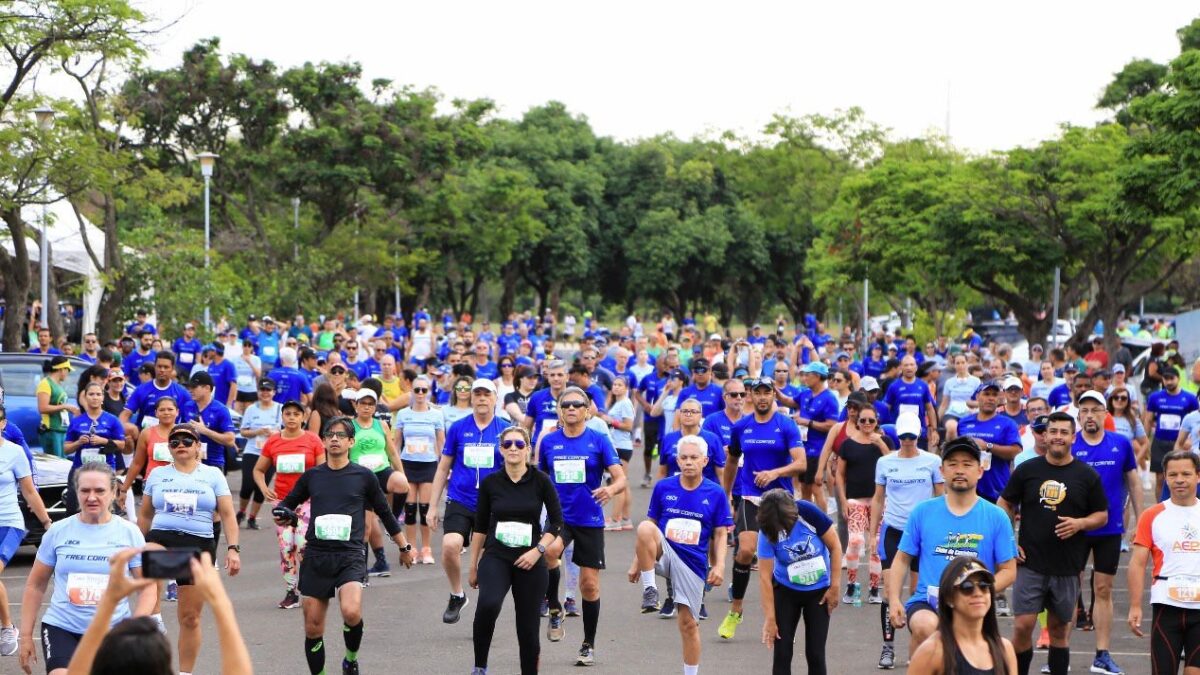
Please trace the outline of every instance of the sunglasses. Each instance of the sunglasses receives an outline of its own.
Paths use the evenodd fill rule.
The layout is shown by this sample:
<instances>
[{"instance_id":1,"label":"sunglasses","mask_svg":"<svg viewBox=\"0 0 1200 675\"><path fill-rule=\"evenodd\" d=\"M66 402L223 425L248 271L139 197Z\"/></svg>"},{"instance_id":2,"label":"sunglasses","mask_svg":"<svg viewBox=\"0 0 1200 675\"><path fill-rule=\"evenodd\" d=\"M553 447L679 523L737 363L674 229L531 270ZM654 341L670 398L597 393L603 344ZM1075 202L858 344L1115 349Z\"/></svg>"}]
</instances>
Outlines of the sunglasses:
<instances>
[{"instance_id":1,"label":"sunglasses","mask_svg":"<svg viewBox=\"0 0 1200 675\"><path fill-rule=\"evenodd\" d=\"M902 441L906 440L911 441L917 440L918 436L913 434L902 434L897 437Z\"/></svg>"},{"instance_id":2,"label":"sunglasses","mask_svg":"<svg viewBox=\"0 0 1200 675\"><path fill-rule=\"evenodd\" d=\"M358 347L351 344L346 346L346 350L349 351L357 351Z\"/></svg>"},{"instance_id":3,"label":"sunglasses","mask_svg":"<svg viewBox=\"0 0 1200 675\"><path fill-rule=\"evenodd\" d=\"M973 595L976 589L985 594L990 592L994 585L991 581L981 580L973 581L969 579L955 586L959 593L965 595Z\"/></svg>"},{"instance_id":4,"label":"sunglasses","mask_svg":"<svg viewBox=\"0 0 1200 675\"><path fill-rule=\"evenodd\" d=\"M847 381L842 378L833 378L830 380L834 383L843 383Z\"/></svg>"},{"instance_id":5,"label":"sunglasses","mask_svg":"<svg viewBox=\"0 0 1200 675\"><path fill-rule=\"evenodd\" d=\"M349 433L344 431L330 431L323 434L323 438L328 440L337 439L349 439L350 437Z\"/></svg>"},{"instance_id":6,"label":"sunglasses","mask_svg":"<svg viewBox=\"0 0 1200 675\"><path fill-rule=\"evenodd\" d=\"M744 398L747 396L747 392L727 392L725 396L732 398Z\"/></svg>"},{"instance_id":7,"label":"sunglasses","mask_svg":"<svg viewBox=\"0 0 1200 675\"><path fill-rule=\"evenodd\" d=\"M586 403L582 401L569 401L567 402L563 402L559 404L559 407L565 409L581 409L587 407Z\"/></svg>"},{"instance_id":8,"label":"sunglasses","mask_svg":"<svg viewBox=\"0 0 1200 675\"><path fill-rule=\"evenodd\" d=\"M709 372L708 368L701 367L697 367L692 369L693 374L700 374Z\"/></svg>"},{"instance_id":9,"label":"sunglasses","mask_svg":"<svg viewBox=\"0 0 1200 675\"><path fill-rule=\"evenodd\" d=\"M1127 401L1129 400L1129 396L1125 395L1119 395L1115 396L1112 396L1110 400L1119 401Z\"/></svg>"},{"instance_id":10,"label":"sunglasses","mask_svg":"<svg viewBox=\"0 0 1200 675\"><path fill-rule=\"evenodd\" d=\"M460 392L466 392L470 391L470 387L468 386L455 386L453 391Z\"/></svg>"},{"instance_id":11,"label":"sunglasses","mask_svg":"<svg viewBox=\"0 0 1200 675\"><path fill-rule=\"evenodd\" d=\"M518 449L522 450L526 448L526 442L523 440L504 440L501 444L504 449L509 449L515 446Z\"/></svg>"},{"instance_id":12,"label":"sunglasses","mask_svg":"<svg viewBox=\"0 0 1200 675\"><path fill-rule=\"evenodd\" d=\"M510 369L514 367L513 364L509 363L501 363L499 367L503 369L506 368Z\"/></svg>"},{"instance_id":13,"label":"sunglasses","mask_svg":"<svg viewBox=\"0 0 1200 675\"><path fill-rule=\"evenodd\" d=\"M188 437L190 438L183 438L171 439L168 444L171 449L182 447L191 447L197 443L196 439Z\"/></svg>"},{"instance_id":14,"label":"sunglasses","mask_svg":"<svg viewBox=\"0 0 1200 675\"><path fill-rule=\"evenodd\" d=\"M412 392L415 394L425 394L429 393L430 389L428 388L413 388Z\"/></svg>"},{"instance_id":15,"label":"sunglasses","mask_svg":"<svg viewBox=\"0 0 1200 675\"><path fill-rule=\"evenodd\" d=\"M335 367L330 370L331 374L344 374L347 372L346 369L339 367Z\"/></svg>"},{"instance_id":16,"label":"sunglasses","mask_svg":"<svg viewBox=\"0 0 1200 675\"><path fill-rule=\"evenodd\" d=\"M874 418L865 418L859 417L858 422L860 424L874 424L878 421Z\"/></svg>"}]
</instances>

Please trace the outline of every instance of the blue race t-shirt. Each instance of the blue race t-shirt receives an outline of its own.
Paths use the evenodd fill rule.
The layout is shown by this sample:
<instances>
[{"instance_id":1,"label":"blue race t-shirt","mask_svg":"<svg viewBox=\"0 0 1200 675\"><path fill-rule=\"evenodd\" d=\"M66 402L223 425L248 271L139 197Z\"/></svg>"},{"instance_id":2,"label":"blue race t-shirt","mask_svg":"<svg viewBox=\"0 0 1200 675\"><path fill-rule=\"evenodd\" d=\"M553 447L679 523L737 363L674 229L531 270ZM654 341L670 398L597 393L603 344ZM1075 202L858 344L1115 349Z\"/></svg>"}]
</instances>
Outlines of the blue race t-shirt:
<instances>
[{"instance_id":1,"label":"blue race t-shirt","mask_svg":"<svg viewBox=\"0 0 1200 675\"><path fill-rule=\"evenodd\" d=\"M708 431L701 429L697 435L704 439L707 447L708 462L702 471L703 477L719 484L718 469L724 467L726 463L724 445L718 436ZM671 432L664 437L659 455L659 464L667 468L667 476L675 476L681 472L677 462L677 446L679 441L683 436L682 431L677 430Z\"/></svg>"},{"instance_id":2,"label":"blue race t-shirt","mask_svg":"<svg viewBox=\"0 0 1200 675\"><path fill-rule=\"evenodd\" d=\"M159 388L152 379L151 381L140 384L128 398L124 407L132 412L132 422L141 428L152 426L158 423L155 413L156 404L159 399L165 397L170 397L174 398L179 409L178 423L186 422L192 419L195 412L195 406L189 391L184 387L176 382L172 381L164 388Z\"/></svg>"},{"instance_id":3,"label":"blue race t-shirt","mask_svg":"<svg viewBox=\"0 0 1200 675\"><path fill-rule=\"evenodd\" d=\"M268 373L268 377L277 384L274 401L281 404L293 401L302 403L302 395L311 394L313 389L310 378L299 370L293 367L276 367Z\"/></svg>"},{"instance_id":4,"label":"blue race t-shirt","mask_svg":"<svg viewBox=\"0 0 1200 675\"><path fill-rule=\"evenodd\" d=\"M137 526L123 518L111 515L107 523L94 525L83 523L77 515L55 523L46 531L37 551L37 560L54 569L54 586L49 606L42 619L43 623L80 635L85 633L95 614L96 608L107 586L110 572L109 558L125 548L145 546L145 540ZM130 616L128 599L122 599L113 614L112 626ZM129 572L141 566L141 556L135 554L128 564Z\"/></svg>"},{"instance_id":5,"label":"blue race t-shirt","mask_svg":"<svg viewBox=\"0 0 1200 675\"><path fill-rule=\"evenodd\" d=\"M1173 395L1164 389L1153 392L1149 395L1146 402L1146 411L1155 414L1155 429L1154 436L1155 440L1175 442L1183 419L1187 414L1200 409L1196 395L1182 390Z\"/></svg>"},{"instance_id":6,"label":"blue race t-shirt","mask_svg":"<svg viewBox=\"0 0 1200 675\"><path fill-rule=\"evenodd\" d=\"M182 533L205 538L213 538L213 515L217 510L217 498L231 495L225 475L217 468L201 464L189 473L180 472L173 463L156 468L150 472L144 487L145 498L151 499L154 509L154 514L151 529Z\"/></svg>"},{"instance_id":7,"label":"blue race t-shirt","mask_svg":"<svg viewBox=\"0 0 1200 675\"><path fill-rule=\"evenodd\" d=\"M970 511L961 516L953 514L946 505L945 495L919 503L911 512L898 548L919 561L918 583L911 597L906 602L906 608L919 601L929 602L927 588L939 586L942 574L949 562L959 555L968 555L976 558L994 574L998 566L1016 557L1016 545L1012 526L1006 513L999 507L983 499L978 499Z\"/></svg>"},{"instance_id":8,"label":"blue race t-shirt","mask_svg":"<svg viewBox=\"0 0 1200 675\"><path fill-rule=\"evenodd\" d=\"M1103 432L1103 439L1096 445L1090 445L1084 438L1082 433L1076 435L1072 448L1072 455L1093 467L1099 475L1105 494L1109 496L1108 521L1103 527L1085 532L1085 536L1093 537L1124 534L1124 506L1128 492L1127 473L1137 469L1136 458L1130 441L1120 434L1112 432Z\"/></svg>"},{"instance_id":9,"label":"blue race t-shirt","mask_svg":"<svg viewBox=\"0 0 1200 675\"><path fill-rule=\"evenodd\" d=\"M1048 397L1047 396L1049 406L1054 409L1071 404L1071 394L1069 385L1062 383L1050 390Z\"/></svg>"},{"instance_id":10,"label":"blue race t-shirt","mask_svg":"<svg viewBox=\"0 0 1200 675\"><path fill-rule=\"evenodd\" d=\"M747 497L758 497L770 489L779 488L792 492L792 477L780 477L761 488L754 483L754 474L759 471L776 470L793 462L790 450L801 447L799 431L794 421L782 413L776 412L766 421L760 423L754 415L748 415L734 424L729 447L731 457L744 456L744 462L738 473L739 493Z\"/></svg>"},{"instance_id":11,"label":"blue race t-shirt","mask_svg":"<svg viewBox=\"0 0 1200 675\"><path fill-rule=\"evenodd\" d=\"M707 479L701 481L700 485L690 490L682 487L680 475L658 481L654 486L646 516L655 521L668 543L690 569L702 580L707 576L708 545L715 527L733 527L729 502L719 484Z\"/></svg>"},{"instance_id":12,"label":"blue race t-shirt","mask_svg":"<svg viewBox=\"0 0 1200 675\"><path fill-rule=\"evenodd\" d=\"M22 479L32 476L32 467L22 448L14 443L0 441L0 527L16 528L23 531L25 527L24 519L18 502L19 484Z\"/></svg>"},{"instance_id":13,"label":"blue race t-shirt","mask_svg":"<svg viewBox=\"0 0 1200 675\"><path fill-rule=\"evenodd\" d=\"M667 385L668 377L658 377L656 373L651 373L645 377L641 381L638 388L642 395L643 399L651 408ZM649 420L653 420L659 423L661 429L661 423L663 419L663 415L655 416L650 415L649 412L644 412L644 419ZM665 430L660 433L660 438L665 434ZM647 443L652 442L651 439L647 439Z\"/></svg>"},{"instance_id":14,"label":"blue race t-shirt","mask_svg":"<svg viewBox=\"0 0 1200 675\"><path fill-rule=\"evenodd\" d=\"M120 468L116 462L121 455L120 448L126 437L124 426L116 416L102 410L99 416L94 420L85 413L73 417L69 424L65 438L66 442L74 442L85 436L96 436L108 439L118 444L118 451L107 455L103 453L108 444L94 445L85 444L72 453L72 466L77 469L84 464L95 461L107 462L114 470Z\"/></svg>"},{"instance_id":15,"label":"blue race t-shirt","mask_svg":"<svg viewBox=\"0 0 1200 675\"><path fill-rule=\"evenodd\" d=\"M204 410L197 413L204 423L206 427L218 433L236 432L229 409L223 404L212 399ZM201 437L200 457L203 464L214 467L220 468L225 466L226 453L225 447L217 444L206 437Z\"/></svg>"},{"instance_id":16,"label":"blue race t-shirt","mask_svg":"<svg viewBox=\"0 0 1200 675\"><path fill-rule=\"evenodd\" d=\"M702 416L706 417L724 408L722 387L710 382L706 387L701 388L693 384L683 388L679 394L679 402L681 403L693 398L700 402L702 410Z\"/></svg>"},{"instance_id":17,"label":"blue race t-shirt","mask_svg":"<svg viewBox=\"0 0 1200 675\"><path fill-rule=\"evenodd\" d=\"M800 397L797 402L799 406L798 417L807 419L813 422L823 422L836 421L840 412L840 407L836 395L828 389L824 389L818 394L813 394L812 390L806 389L800 393ZM807 458L819 457L824 445L829 431L817 431L814 427L809 427L803 442Z\"/></svg>"},{"instance_id":18,"label":"blue race t-shirt","mask_svg":"<svg viewBox=\"0 0 1200 675\"><path fill-rule=\"evenodd\" d=\"M620 460L608 436L586 427L578 437L568 437L562 429L547 434L542 440L539 457L539 468L549 475L559 494L565 524L578 527L604 527L604 510L591 494L600 487L604 472L608 467L620 465Z\"/></svg>"},{"instance_id":19,"label":"blue race t-shirt","mask_svg":"<svg viewBox=\"0 0 1200 675\"><path fill-rule=\"evenodd\" d=\"M190 372L191 368L199 361L199 356L203 346L201 342L195 338L188 340L182 337L178 337L172 344L172 350L175 354L177 359L177 365L183 367L185 372Z\"/></svg>"},{"instance_id":20,"label":"blue race t-shirt","mask_svg":"<svg viewBox=\"0 0 1200 675\"><path fill-rule=\"evenodd\" d=\"M499 448L499 437L509 424L496 416L483 429L479 428L472 413L450 425L446 435L442 455L454 458L448 484L448 500L461 504L474 513L478 499L478 488L481 481L495 471L502 470L504 460Z\"/></svg>"},{"instance_id":21,"label":"blue race t-shirt","mask_svg":"<svg viewBox=\"0 0 1200 675\"><path fill-rule=\"evenodd\" d=\"M559 420L556 398L548 387L532 393L527 403L527 415L533 416L533 426L531 436L533 447L537 447L538 439L556 428Z\"/></svg>"},{"instance_id":22,"label":"blue race t-shirt","mask_svg":"<svg viewBox=\"0 0 1200 675\"><path fill-rule=\"evenodd\" d=\"M723 448L729 447L732 431L735 421L729 419L725 411L722 410L706 417L701 427L702 431L710 432L716 435L720 438Z\"/></svg>"},{"instance_id":23,"label":"blue race t-shirt","mask_svg":"<svg viewBox=\"0 0 1200 675\"><path fill-rule=\"evenodd\" d=\"M936 405L929 387L924 381L917 379L911 382L905 382L902 378L894 381L888 388L883 399L890 410L889 420L897 420L902 412L911 412L919 417L921 424L921 434L924 438L927 434L926 405L933 405L936 409Z\"/></svg>"},{"instance_id":24,"label":"blue race t-shirt","mask_svg":"<svg viewBox=\"0 0 1200 675\"><path fill-rule=\"evenodd\" d=\"M970 414L959 420L958 434L965 437L976 438L986 443L990 442L994 445L1021 445L1019 426L1010 418L1003 415L995 414L989 420L983 421L978 418L978 414ZM978 494L993 502L999 498L1011 475L1011 461L992 456L990 468L984 474L977 487Z\"/></svg>"},{"instance_id":25,"label":"blue race t-shirt","mask_svg":"<svg viewBox=\"0 0 1200 675\"><path fill-rule=\"evenodd\" d=\"M798 519L789 532L772 543L761 530L758 535L757 555L760 560L774 560L773 580L783 586L800 592L827 588L830 584L830 554L821 537L832 525L832 520L812 503L802 500L797 500Z\"/></svg>"},{"instance_id":26,"label":"blue race t-shirt","mask_svg":"<svg viewBox=\"0 0 1200 675\"><path fill-rule=\"evenodd\" d=\"M885 503L882 521L884 525L897 530L903 530L913 509L920 503L932 497L935 485L944 483L944 478L940 470L941 460L938 456L920 449L916 457L901 457L898 451L880 457L876 464L875 475L875 484L885 488Z\"/></svg>"},{"instance_id":27,"label":"blue race t-shirt","mask_svg":"<svg viewBox=\"0 0 1200 675\"><path fill-rule=\"evenodd\" d=\"M214 359L208 366L207 371L214 383L213 398L218 401L224 403L228 401L231 387L236 387L238 376L236 367L229 360L223 360L218 364Z\"/></svg>"}]
</instances>

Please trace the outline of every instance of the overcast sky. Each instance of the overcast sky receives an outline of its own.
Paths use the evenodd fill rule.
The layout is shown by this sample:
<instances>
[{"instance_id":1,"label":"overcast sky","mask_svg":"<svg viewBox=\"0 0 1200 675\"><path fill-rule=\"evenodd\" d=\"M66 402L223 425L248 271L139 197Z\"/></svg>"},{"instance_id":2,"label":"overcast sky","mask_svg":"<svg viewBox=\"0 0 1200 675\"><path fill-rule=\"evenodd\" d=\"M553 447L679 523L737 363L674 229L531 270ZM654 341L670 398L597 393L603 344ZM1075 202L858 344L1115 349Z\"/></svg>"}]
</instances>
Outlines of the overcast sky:
<instances>
[{"instance_id":1,"label":"overcast sky","mask_svg":"<svg viewBox=\"0 0 1200 675\"><path fill-rule=\"evenodd\" d=\"M1179 53L1174 31L1200 14L1195 2L1122 3L1010 0L1003 3L862 0L858 2L684 2L607 0L603 2L395 2L355 0L142 0L139 4L160 19L179 22L155 40L152 67L176 66L183 51L202 37L219 36L225 53L240 52L287 67L309 61L359 61L368 77L439 89L447 97L492 98L504 116L516 117L532 106L556 99L589 119L597 133L627 140L670 131L683 138L729 129L748 134L760 130L773 113L821 113L856 105L899 138L944 130L949 109L951 138L958 145L978 152L1050 138L1062 122L1091 123L1104 117L1092 108L1101 90L1125 63L1138 56L1166 62Z\"/></svg>"}]
</instances>

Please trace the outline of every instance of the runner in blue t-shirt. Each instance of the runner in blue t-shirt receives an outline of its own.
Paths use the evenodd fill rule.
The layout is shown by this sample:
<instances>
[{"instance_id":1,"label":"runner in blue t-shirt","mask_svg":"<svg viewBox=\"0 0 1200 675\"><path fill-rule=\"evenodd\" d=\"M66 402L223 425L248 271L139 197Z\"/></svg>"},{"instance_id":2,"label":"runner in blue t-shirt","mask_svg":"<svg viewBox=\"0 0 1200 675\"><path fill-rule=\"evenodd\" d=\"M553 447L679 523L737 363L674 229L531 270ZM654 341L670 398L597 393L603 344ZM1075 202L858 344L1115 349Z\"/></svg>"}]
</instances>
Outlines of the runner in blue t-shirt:
<instances>
[{"instance_id":1,"label":"runner in blue t-shirt","mask_svg":"<svg viewBox=\"0 0 1200 675\"><path fill-rule=\"evenodd\" d=\"M676 460L677 445L684 436L693 435L701 437L706 443L708 461L703 470L705 478L720 484L718 470L723 471L726 461L726 453L721 439L713 433L702 430L700 423L701 404L697 399L682 400L676 413L680 422L680 429L667 434L663 441L659 456L660 470L660 479L678 474L680 470ZM713 415L724 414L720 412Z\"/></svg>"},{"instance_id":2,"label":"runner in blue t-shirt","mask_svg":"<svg viewBox=\"0 0 1200 675\"><path fill-rule=\"evenodd\" d=\"M72 473L84 464L94 461L106 462L113 470L124 469L123 457L126 441L125 429L119 418L103 410L104 389L102 384L94 382L86 386L81 396L82 412L70 420L63 450L72 457ZM73 500L67 500L71 508L75 506Z\"/></svg>"},{"instance_id":3,"label":"runner in blue t-shirt","mask_svg":"<svg viewBox=\"0 0 1200 675\"><path fill-rule=\"evenodd\" d=\"M983 475L980 449L973 440L962 438L947 442L942 451L941 471L948 489L945 495L921 502L910 513L886 583L891 622L894 627L909 626L911 636L909 650L910 655L938 628L937 593L942 573L949 561L960 555L970 555L978 558L996 577L996 594L1003 592L1015 580L1017 551L1010 519L1001 508L979 497L976 488ZM900 591L910 563L915 560L919 563L918 582L906 604L900 603Z\"/></svg>"},{"instance_id":4,"label":"runner in blue t-shirt","mask_svg":"<svg viewBox=\"0 0 1200 675\"><path fill-rule=\"evenodd\" d=\"M706 417L722 409L722 390L720 386L712 382L712 376L710 366L707 360L702 358L693 358L688 366L692 376L692 383L682 389L679 394L679 402L694 398L701 402L703 415Z\"/></svg>"},{"instance_id":5,"label":"runner in blue t-shirt","mask_svg":"<svg viewBox=\"0 0 1200 675\"><path fill-rule=\"evenodd\" d=\"M717 632L723 639L732 639L743 616L743 601L750 579L751 566L756 549L758 527L757 512L763 493L776 487L792 492L793 479L804 473L806 462L805 452L796 423L775 408L775 385L771 378L762 377L750 382L753 415L745 416L733 426L724 476L725 491L731 495L735 476L742 496L736 505L735 530L738 542L731 581L733 596L732 606ZM744 456L744 464L739 471L737 460Z\"/></svg>"},{"instance_id":6,"label":"runner in blue t-shirt","mask_svg":"<svg viewBox=\"0 0 1200 675\"><path fill-rule=\"evenodd\" d=\"M158 398L169 397L174 398L179 406L179 422L189 421L194 417L195 409L190 392L183 386L172 379L175 366L175 357L171 352L161 351L155 356L154 363L155 376L153 380L140 384L128 398L119 419L124 423L131 421L141 429L156 425L158 420L153 416ZM138 382L136 373L130 378L130 382Z\"/></svg>"},{"instance_id":7,"label":"runner in blue t-shirt","mask_svg":"<svg viewBox=\"0 0 1200 675\"><path fill-rule=\"evenodd\" d=\"M823 478L818 480L817 473L820 457L829 431L838 421L840 406L836 395L826 387L825 383L829 376L829 368L821 361L813 361L801 369L806 389L801 392L796 415L796 424L804 429L804 446L807 459L806 471L800 480L802 498L813 502L820 508L825 509L826 497L823 487Z\"/></svg>"},{"instance_id":8,"label":"runner in blue t-shirt","mask_svg":"<svg viewBox=\"0 0 1200 675\"><path fill-rule=\"evenodd\" d=\"M557 428L559 421L557 406L557 399L567 385L567 375L566 366L563 361L556 359L546 363L542 373L550 387L537 390L532 393L527 404L527 413L521 423L530 434L534 448L537 448L539 439L547 433Z\"/></svg>"},{"instance_id":9,"label":"runner in blue t-shirt","mask_svg":"<svg viewBox=\"0 0 1200 675\"><path fill-rule=\"evenodd\" d=\"M974 395L978 405L977 412L962 417L957 424L957 434L974 440L980 447L984 475L978 486L978 494L994 504L1006 485L1011 474L1011 461L1022 449L1019 426L1010 418L998 413L1000 391L1000 380L990 380L979 385Z\"/></svg>"},{"instance_id":10,"label":"runner in blue t-shirt","mask_svg":"<svg viewBox=\"0 0 1200 675\"><path fill-rule=\"evenodd\" d=\"M655 572L669 580L669 600L676 608L683 644L683 660L685 671L699 668L701 649L697 620L703 608L705 583L718 587L723 581L726 534L732 526L729 503L720 485L702 477L707 458L703 441L696 436L685 436L677 445L677 457L680 473L657 483L651 496L646 520L638 525L634 560L628 574L631 584L641 580L643 590L642 613L650 613L659 609ZM710 544L715 552L711 568L707 566Z\"/></svg>"},{"instance_id":11,"label":"runner in blue t-shirt","mask_svg":"<svg viewBox=\"0 0 1200 675\"><path fill-rule=\"evenodd\" d=\"M200 371L187 383L195 405L194 430L199 434L201 443L200 456L202 463L220 469L224 474L226 469L226 450L235 447L236 431L229 409L213 398L214 388L213 381L207 372Z\"/></svg>"},{"instance_id":12,"label":"runner in blue t-shirt","mask_svg":"<svg viewBox=\"0 0 1200 675\"><path fill-rule=\"evenodd\" d=\"M311 381L307 375L296 367L297 354L294 348L285 347L280 350L279 359L279 366L271 370L267 376L276 383L275 401L280 404L295 401L307 406L313 390Z\"/></svg>"},{"instance_id":13,"label":"runner in blue t-shirt","mask_svg":"<svg viewBox=\"0 0 1200 675\"><path fill-rule=\"evenodd\" d=\"M185 380L190 376L193 366L199 362L203 345L196 337L195 324L185 323L183 335L172 342L171 351L176 354L177 360L176 366L178 379Z\"/></svg>"},{"instance_id":14,"label":"runner in blue t-shirt","mask_svg":"<svg viewBox=\"0 0 1200 675\"><path fill-rule=\"evenodd\" d=\"M916 377L917 369L916 360L910 356L906 356L900 361L901 377L890 384L882 399L890 410L890 420L896 420L901 412L911 412L917 415L922 424L922 438L918 443L924 450L938 446L936 402L928 385Z\"/></svg>"},{"instance_id":15,"label":"runner in blue t-shirt","mask_svg":"<svg viewBox=\"0 0 1200 675\"><path fill-rule=\"evenodd\" d=\"M603 505L626 488L626 478L616 451L608 436L586 427L590 399L582 389L572 386L565 389L557 401L562 428L543 437L538 448L538 466L548 474L558 493L562 507L564 524L561 535L546 551L549 579L547 591L550 619L548 636L551 641L560 641L565 633L562 627L563 614L558 592L562 551L574 542L572 561L580 567L579 587L582 596L583 642L576 661L576 665L591 665L594 661L595 636L598 622L600 592L599 571L605 568L604 547L604 518ZM605 470L612 476L608 487L601 484Z\"/></svg>"}]
</instances>

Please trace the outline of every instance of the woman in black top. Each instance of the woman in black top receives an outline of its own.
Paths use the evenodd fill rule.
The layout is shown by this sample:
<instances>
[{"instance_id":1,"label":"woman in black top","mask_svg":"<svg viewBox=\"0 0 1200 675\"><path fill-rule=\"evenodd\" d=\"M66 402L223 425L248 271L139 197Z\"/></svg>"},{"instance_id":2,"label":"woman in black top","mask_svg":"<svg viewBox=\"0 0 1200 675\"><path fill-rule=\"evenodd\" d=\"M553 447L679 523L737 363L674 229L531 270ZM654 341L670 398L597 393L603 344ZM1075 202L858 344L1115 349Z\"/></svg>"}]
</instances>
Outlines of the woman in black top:
<instances>
[{"instance_id":1,"label":"woman in black top","mask_svg":"<svg viewBox=\"0 0 1200 675\"><path fill-rule=\"evenodd\" d=\"M548 575L543 557L547 546L559 536L563 521L559 499L549 477L529 464L531 445L529 434L522 427L514 426L501 433L500 446L504 461L504 471L490 474L480 483L475 526L470 548L472 557L469 575L469 586L480 590L473 628L475 659L473 675L486 674L489 649L504 596L512 588L522 675L537 674L540 650L539 635L539 604L546 594ZM543 506L547 514L546 529L539 527Z\"/></svg>"},{"instance_id":2,"label":"woman in black top","mask_svg":"<svg viewBox=\"0 0 1200 675\"><path fill-rule=\"evenodd\" d=\"M974 557L960 555L949 563L943 573L939 586L939 630L921 645L913 655L909 665L909 672L924 673L931 675L1013 675L1018 672L1016 655L1012 643L1000 635L994 605L995 581L991 572Z\"/></svg>"},{"instance_id":3,"label":"woman in black top","mask_svg":"<svg viewBox=\"0 0 1200 675\"><path fill-rule=\"evenodd\" d=\"M859 412L855 425L847 428L847 436L838 449L836 486L843 516L846 520L848 537L845 558L847 573L847 585L843 602L849 604L854 602L856 595L861 597L861 588L857 581L859 562L864 549L869 549L869 561L870 601L880 598L879 588L882 570L874 532L867 532L871 518L871 505L875 490L875 469L878 459L891 451L880 431L878 416L874 407L866 406Z\"/></svg>"}]
</instances>

